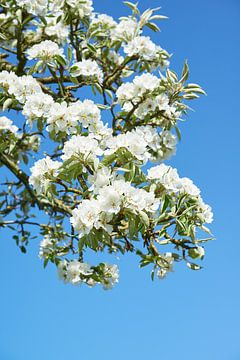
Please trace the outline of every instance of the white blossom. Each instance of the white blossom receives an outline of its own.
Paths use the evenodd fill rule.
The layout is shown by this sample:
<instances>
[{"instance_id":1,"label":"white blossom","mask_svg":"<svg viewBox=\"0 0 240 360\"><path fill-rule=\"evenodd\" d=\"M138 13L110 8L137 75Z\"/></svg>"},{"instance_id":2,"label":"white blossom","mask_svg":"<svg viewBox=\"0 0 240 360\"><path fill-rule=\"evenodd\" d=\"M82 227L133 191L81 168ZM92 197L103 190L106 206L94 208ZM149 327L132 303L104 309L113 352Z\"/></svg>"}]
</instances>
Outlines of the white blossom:
<instances>
[{"instance_id":1,"label":"white blossom","mask_svg":"<svg viewBox=\"0 0 240 360\"><path fill-rule=\"evenodd\" d=\"M90 190L94 190L95 193L98 193L100 188L105 187L103 186L109 185L112 177L111 169L108 167L104 166L99 168L94 172L94 174L93 175L89 175L88 180L92 185L90 189Z\"/></svg>"},{"instance_id":2,"label":"white blossom","mask_svg":"<svg viewBox=\"0 0 240 360\"><path fill-rule=\"evenodd\" d=\"M74 285L80 284L82 280L81 279L81 275L91 275L93 272L90 265L86 263L82 263L77 260L72 260L67 264L66 275L66 281L71 283Z\"/></svg>"},{"instance_id":3,"label":"white blossom","mask_svg":"<svg viewBox=\"0 0 240 360\"><path fill-rule=\"evenodd\" d=\"M95 60L91 60L90 59L86 60L83 60L74 64L70 70L71 71L71 75L75 77L82 75L83 76L94 80L95 79L100 83L102 83L103 79L103 73L101 69L98 65L98 64Z\"/></svg>"},{"instance_id":4,"label":"white blossom","mask_svg":"<svg viewBox=\"0 0 240 360\"><path fill-rule=\"evenodd\" d=\"M30 95L38 94L38 95L42 94L42 90L37 80L30 75L24 75L21 77L19 77L9 84L9 88L8 90L9 94L13 94L20 103L24 103Z\"/></svg>"},{"instance_id":5,"label":"white blossom","mask_svg":"<svg viewBox=\"0 0 240 360\"><path fill-rule=\"evenodd\" d=\"M52 161L50 157L46 157L37 161L31 169L31 175L29 179L29 182L33 187L39 194L44 193L46 192L51 180L51 178L55 178L58 174L58 170L62 164L61 162L57 161Z\"/></svg>"},{"instance_id":6,"label":"white blossom","mask_svg":"<svg viewBox=\"0 0 240 360\"><path fill-rule=\"evenodd\" d=\"M97 200L91 199L92 200L86 199L81 202L72 212L72 216L70 219L71 223L75 230L79 232L79 237L81 237L86 234L87 234L91 231L98 220L100 212L99 203Z\"/></svg>"},{"instance_id":7,"label":"white blossom","mask_svg":"<svg viewBox=\"0 0 240 360\"><path fill-rule=\"evenodd\" d=\"M128 56L138 55L141 58L145 60L152 60L156 57L157 47L150 39L150 37L142 36L136 36L138 37L134 37L131 41L126 44L123 45L124 51Z\"/></svg>"},{"instance_id":8,"label":"white blossom","mask_svg":"<svg viewBox=\"0 0 240 360\"><path fill-rule=\"evenodd\" d=\"M38 44L34 45L26 51L28 59L40 59L47 62L54 59L54 56L58 55L62 57L64 57L64 53L62 48L61 48L54 42L49 40L45 40Z\"/></svg>"},{"instance_id":9,"label":"white blossom","mask_svg":"<svg viewBox=\"0 0 240 360\"><path fill-rule=\"evenodd\" d=\"M84 161L88 162L95 161L97 157L98 156L102 155L103 152L99 146L98 141L88 136L74 135L71 139L67 141L64 145L62 158L64 161L69 159L74 156L76 158L81 157Z\"/></svg>"},{"instance_id":10,"label":"white blossom","mask_svg":"<svg viewBox=\"0 0 240 360\"><path fill-rule=\"evenodd\" d=\"M92 0L66 0L66 3L71 7L74 12L76 12L79 17L82 18L86 16L91 16L93 9L92 3L93 4Z\"/></svg>"},{"instance_id":11,"label":"white blossom","mask_svg":"<svg viewBox=\"0 0 240 360\"><path fill-rule=\"evenodd\" d=\"M95 26L99 28L104 27L102 28L106 27L110 29L110 28L114 28L117 24L115 20L110 16L105 14L94 14L94 17L92 18L90 26Z\"/></svg>"},{"instance_id":12,"label":"white blossom","mask_svg":"<svg viewBox=\"0 0 240 360\"><path fill-rule=\"evenodd\" d=\"M118 283L119 279L119 270L117 266L118 265L113 265L105 264L105 270L104 268L105 276L103 286L104 289L107 290L112 289L115 284Z\"/></svg>"},{"instance_id":13,"label":"white blossom","mask_svg":"<svg viewBox=\"0 0 240 360\"><path fill-rule=\"evenodd\" d=\"M22 113L27 117L30 124L33 119L35 119L45 117L47 116L50 110L54 103L54 102L51 96L43 93L41 96L34 94L27 97Z\"/></svg>"},{"instance_id":14,"label":"white blossom","mask_svg":"<svg viewBox=\"0 0 240 360\"><path fill-rule=\"evenodd\" d=\"M50 235L45 235L41 242L40 243L39 257L42 258L44 258L49 255L54 251L54 248L55 242Z\"/></svg>"},{"instance_id":15,"label":"white blossom","mask_svg":"<svg viewBox=\"0 0 240 360\"><path fill-rule=\"evenodd\" d=\"M213 214L212 209L209 205L204 203L201 197L199 197L198 202L201 213L200 216L203 222L208 223L212 223L213 219Z\"/></svg>"},{"instance_id":16,"label":"white blossom","mask_svg":"<svg viewBox=\"0 0 240 360\"><path fill-rule=\"evenodd\" d=\"M129 41L133 39L133 38L141 33L139 26L136 20L131 18L127 18L126 20L125 18L121 20L117 25L111 32L111 37L113 41Z\"/></svg>"},{"instance_id":17,"label":"white blossom","mask_svg":"<svg viewBox=\"0 0 240 360\"><path fill-rule=\"evenodd\" d=\"M23 7L30 13L34 15L42 16L46 15L46 14L48 10L48 0L16 0L18 6Z\"/></svg>"},{"instance_id":18,"label":"white blossom","mask_svg":"<svg viewBox=\"0 0 240 360\"><path fill-rule=\"evenodd\" d=\"M0 134L3 131L9 131L15 135L16 135L18 131L18 127L14 125L13 124L12 120L11 120L5 116L1 116L0 119Z\"/></svg>"}]
</instances>

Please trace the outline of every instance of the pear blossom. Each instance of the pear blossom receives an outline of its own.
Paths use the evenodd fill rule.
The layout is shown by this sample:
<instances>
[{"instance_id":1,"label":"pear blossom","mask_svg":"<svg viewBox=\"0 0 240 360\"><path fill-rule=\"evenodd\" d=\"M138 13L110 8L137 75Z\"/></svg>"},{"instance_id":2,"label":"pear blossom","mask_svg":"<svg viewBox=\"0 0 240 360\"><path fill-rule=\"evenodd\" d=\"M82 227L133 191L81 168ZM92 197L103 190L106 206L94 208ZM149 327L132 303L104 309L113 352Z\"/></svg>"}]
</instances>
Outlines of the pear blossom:
<instances>
[{"instance_id":1,"label":"pear blossom","mask_svg":"<svg viewBox=\"0 0 240 360\"><path fill-rule=\"evenodd\" d=\"M47 62L51 60L57 55L64 57L64 53L62 48L61 48L54 42L49 40L45 40L40 43L33 46L26 51L28 59L40 59Z\"/></svg>"},{"instance_id":2,"label":"pear blossom","mask_svg":"<svg viewBox=\"0 0 240 360\"><path fill-rule=\"evenodd\" d=\"M59 169L62 164L61 162L51 160L51 158L47 156L48 157L38 160L30 170L31 170L31 175L29 179L29 182L33 187L39 194L44 193L46 192L50 183L51 179L56 177Z\"/></svg>"},{"instance_id":3,"label":"pear blossom","mask_svg":"<svg viewBox=\"0 0 240 360\"><path fill-rule=\"evenodd\" d=\"M43 93L41 96L33 94L28 96L24 105L22 114L23 113L28 119L28 120L30 124L32 120L39 118L46 117L48 114L54 103L54 102L51 96Z\"/></svg>"},{"instance_id":4,"label":"pear blossom","mask_svg":"<svg viewBox=\"0 0 240 360\"><path fill-rule=\"evenodd\" d=\"M95 79L100 83L102 83L103 79L103 73L99 66L97 62L93 60L83 60L79 62L77 62L75 63L70 70L71 71L71 75L75 77L82 75L83 76L93 80Z\"/></svg>"},{"instance_id":5,"label":"pear blossom","mask_svg":"<svg viewBox=\"0 0 240 360\"><path fill-rule=\"evenodd\" d=\"M126 44L123 45L124 51L128 56L139 55L139 57L144 59L145 60L151 60L155 58L156 56L157 48L155 44L150 40L150 37L142 36L137 36L130 41Z\"/></svg>"},{"instance_id":6,"label":"pear blossom","mask_svg":"<svg viewBox=\"0 0 240 360\"><path fill-rule=\"evenodd\" d=\"M5 116L1 116L0 119L0 133L4 131L8 131L14 134L15 135L16 135L18 131L18 127L14 125L13 124L12 120L11 120Z\"/></svg>"}]
</instances>

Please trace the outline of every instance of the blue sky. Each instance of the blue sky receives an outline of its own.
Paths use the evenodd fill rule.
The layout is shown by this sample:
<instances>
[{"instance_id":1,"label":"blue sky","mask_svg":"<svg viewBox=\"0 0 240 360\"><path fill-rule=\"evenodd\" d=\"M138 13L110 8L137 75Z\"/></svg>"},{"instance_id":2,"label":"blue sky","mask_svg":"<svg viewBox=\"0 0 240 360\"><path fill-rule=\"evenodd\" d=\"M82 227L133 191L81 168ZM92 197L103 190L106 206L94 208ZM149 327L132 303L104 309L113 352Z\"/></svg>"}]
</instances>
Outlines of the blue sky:
<instances>
[{"instance_id":1,"label":"blue sky","mask_svg":"<svg viewBox=\"0 0 240 360\"><path fill-rule=\"evenodd\" d=\"M152 283L147 271L139 270L133 256L128 255L120 261L121 281L113 291L105 292L98 288L77 287L67 286L58 281L53 266L44 270L37 256L38 242L30 246L28 255L21 254L7 233L1 232L1 267L0 278L2 290L0 300L0 360L43 360L81 359L91 360L150 359L219 360L240 360L239 330L240 314L240 269L239 265L240 245L238 226L240 209L238 196L239 176L239 144L240 121L238 109L240 74L239 70L240 54L239 42L240 20L240 2L236 0L160 0L141 1L145 7L162 6L162 12L170 17L161 25L162 32L154 36L154 40L173 53L172 68L180 72L184 60L188 59L191 71L190 82L199 82L209 95L192 103L195 111L190 113L188 121L181 126L183 140L178 147L177 155L170 163L178 168L181 175L190 177L202 190L204 199L214 207L215 219L212 230L218 240L206 245L207 253L202 272L193 272L180 265L176 266L176 271L165 280ZM126 12L120 0L95 0L96 10L118 17Z\"/></svg>"}]
</instances>

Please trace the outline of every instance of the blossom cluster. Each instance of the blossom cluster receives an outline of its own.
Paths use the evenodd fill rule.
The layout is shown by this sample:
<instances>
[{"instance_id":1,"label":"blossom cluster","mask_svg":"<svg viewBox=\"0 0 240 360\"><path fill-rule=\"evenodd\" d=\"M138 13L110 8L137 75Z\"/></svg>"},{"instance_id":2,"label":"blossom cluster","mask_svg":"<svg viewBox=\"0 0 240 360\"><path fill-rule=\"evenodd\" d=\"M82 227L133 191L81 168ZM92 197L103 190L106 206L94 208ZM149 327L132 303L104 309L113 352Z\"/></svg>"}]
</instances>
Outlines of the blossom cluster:
<instances>
[{"instance_id":1,"label":"blossom cluster","mask_svg":"<svg viewBox=\"0 0 240 360\"><path fill-rule=\"evenodd\" d=\"M97 181L97 186L98 192L97 196L90 199L83 200L77 208L73 210L71 219L70 219L73 226L81 237L88 233L93 229L97 229L101 228L110 234L113 230L112 221L114 216L125 210L128 210L136 214L144 212L150 214L155 213L159 207L160 201L156 199L154 193L146 191L146 190L133 187L130 183L122 179L118 180L113 180L110 185L105 185L99 188L99 184ZM99 177L104 185L105 181L101 179L102 173Z\"/></svg>"},{"instance_id":2,"label":"blossom cluster","mask_svg":"<svg viewBox=\"0 0 240 360\"><path fill-rule=\"evenodd\" d=\"M18 130L17 126L13 125L13 124L12 120L11 120L5 116L1 116L0 119L0 132L6 132L8 131L14 134L15 135L17 134Z\"/></svg>"},{"instance_id":3,"label":"blossom cluster","mask_svg":"<svg viewBox=\"0 0 240 360\"><path fill-rule=\"evenodd\" d=\"M77 260L73 260L68 262L67 261L63 261L58 264L58 272L60 279L66 283L70 283L74 285L80 285L84 283L91 287L95 286L98 283L102 283L103 289L108 290L112 288L119 280L119 271L117 265L103 264L101 271L102 272L101 276L101 280L93 277L94 272L94 268L90 264L81 262Z\"/></svg>"},{"instance_id":4,"label":"blossom cluster","mask_svg":"<svg viewBox=\"0 0 240 360\"><path fill-rule=\"evenodd\" d=\"M10 204L3 214L18 211L16 216L21 218L21 241L16 237L18 245L25 249L30 232L24 230L24 223L31 218L30 208L35 206L44 211L50 222L40 225L42 237L39 254L45 265L50 261L57 266L60 278L66 283L77 285L84 283L91 287L101 283L104 289L112 288L118 281L119 273L117 266L102 262L94 266L85 261L85 255L88 249L98 252L123 253L130 251L140 257L140 266L153 265L152 275L162 279L173 269L175 262L182 260L192 269L196 270L201 267L191 261L204 258L205 251L201 244L209 239L198 239L199 232L209 232L205 225L212 222L213 218L211 207L203 202L199 188L188 178L179 176L177 170L163 163L176 153L177 142L180 138L179 122L189 108L185 101L197 98L204 91L195 83L187 83L189 71L186 63L180 77L170 69L169 53L144 33L145 27L158 31L155 21L165 18L149 8L141 14L136 3L124 2L133 10L131 15L116 19L106 14L99 14L94 11L93 0L16 0L13 6L11 1L3 0L0 15L0 23L3 33L0 44L4 52L1 56L0 87L0 105L4 111L9 111L11 119L13 111L21 112L22 117L17 118L17 126L6 116L0 117L0 166L7 164L9 170L18 178L20 185L16 182L16 195L8 190L11 201L5 199L1 204ZM161 252L161 245L173 246L173 251ZM30 172L23 170L30 164Z\"/></svg>"}]
</instances>

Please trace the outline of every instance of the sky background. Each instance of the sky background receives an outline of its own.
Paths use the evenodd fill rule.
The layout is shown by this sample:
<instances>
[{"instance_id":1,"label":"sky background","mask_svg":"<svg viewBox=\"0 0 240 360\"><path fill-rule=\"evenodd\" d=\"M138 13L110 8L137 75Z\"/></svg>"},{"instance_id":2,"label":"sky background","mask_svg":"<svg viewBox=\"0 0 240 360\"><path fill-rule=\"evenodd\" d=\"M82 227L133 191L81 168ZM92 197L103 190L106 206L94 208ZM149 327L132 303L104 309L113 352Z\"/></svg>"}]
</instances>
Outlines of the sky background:
<instances>
[{"instance_id":1,"label":"sky background","mask_svg":"<svg viewBox=\"0 0 240 360\"><path fill-rule=\"evenodd\" d=\"M211 228L217 240L206 245L207 255L204 261L204 269L199 272L190 271L183 265L178 265L175 272L169 275L166 280L151 282L148 271L140 270L134 257L128 254L119 263L121 273L120 283L111 291L106 292L99 288L75 287L61 283L57 278L55 268L50 265L45 271L38 257L38 239L30 247L27 255L21 254L6 232L1 231L0 314L0 360L60 360L64 359L107 360L133 359L236 360L240 360L240 261L240 243L238 226L240 210L238 193L239 179L239 145L240 119L239 115L240 53L239 43L240 27L240 0L174 0L148 1L144 0L141 8L162 6L162 14L169 16L169 20L161 23L162 33L153 36L154 40L173 54L172 68L180 73L184 60L188 59L191 71L190 81L200 83L209 95L191 103L195 111L190 113L188 121L182 124L182 141L178 146L177 154L170 163L179 169L180 175L190 177L201 189L204 200L213 206L215 219ZM128 13L120 0L95 0L95 10L117 17Z\"/></svg>"}]
</instances>

